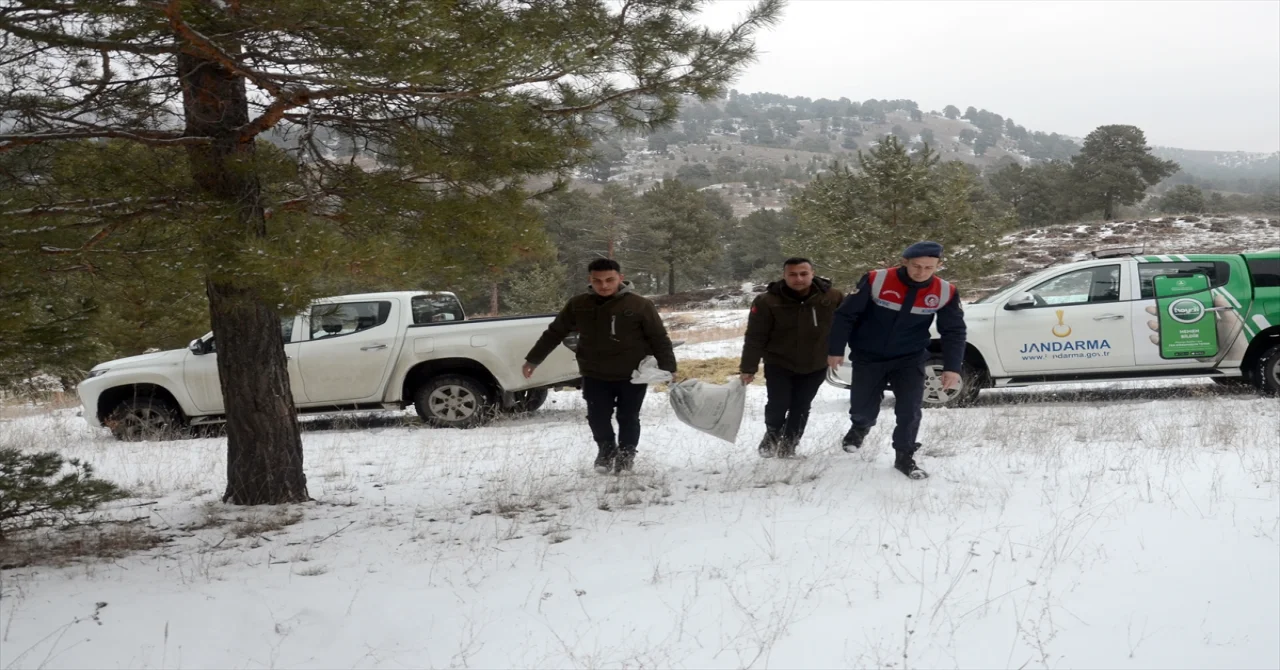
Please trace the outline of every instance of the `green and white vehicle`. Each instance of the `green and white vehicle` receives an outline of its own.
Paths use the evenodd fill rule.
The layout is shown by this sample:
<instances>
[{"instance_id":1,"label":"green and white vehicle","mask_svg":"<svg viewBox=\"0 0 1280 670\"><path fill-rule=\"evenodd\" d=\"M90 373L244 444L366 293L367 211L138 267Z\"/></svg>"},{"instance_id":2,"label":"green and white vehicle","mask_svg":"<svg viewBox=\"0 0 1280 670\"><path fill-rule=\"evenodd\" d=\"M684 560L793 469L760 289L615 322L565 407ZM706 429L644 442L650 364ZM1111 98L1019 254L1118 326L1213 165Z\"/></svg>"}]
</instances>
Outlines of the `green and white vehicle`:
<instances>
[{"instance_id":1,"label":"green and white vehicle","mask_svg":"<svg viewBox=\"0 0 1280 670\"><path fill-rule=\"evenodd\" d=\"M1280 250L1239 254L1138 255L1139 249L1117 249L1093 252L1090 259L1050 267L1005 286L965 308L968 337L961 387L943 392L938 377L941 373L940 341L935 327L932 348L936 355L927 365L926 407L958 406L972 402L983 388L1011 388L1048 384L1206 377L1220 383L1249 383L1268 395L1280 393ZM847 389L851 371L848 365L827 375L830 383Z\"/></svg>"}]
</instances>

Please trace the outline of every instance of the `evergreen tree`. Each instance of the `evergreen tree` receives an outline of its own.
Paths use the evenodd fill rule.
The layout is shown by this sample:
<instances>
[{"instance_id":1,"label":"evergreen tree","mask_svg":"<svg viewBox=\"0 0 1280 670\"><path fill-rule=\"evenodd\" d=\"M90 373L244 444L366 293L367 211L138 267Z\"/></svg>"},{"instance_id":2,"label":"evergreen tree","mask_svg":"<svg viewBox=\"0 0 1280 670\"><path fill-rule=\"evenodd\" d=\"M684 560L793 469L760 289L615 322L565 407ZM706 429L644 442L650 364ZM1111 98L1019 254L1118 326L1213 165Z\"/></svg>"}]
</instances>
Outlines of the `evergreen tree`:
<instances>
[{"instance_id":1,"label":"evergreen tree","mask_svg":"<svg viewBox=\"0 0 1280 670\"><path fill-rule=\"evenodd\" d=\"M761 0L731 29L712 32L690 19L702 3L685 0L632 0L620 8L602 0L547 0L535 3L326 0L123 2L116 0L13 0L0 13L6 44L0 75L6 95L0 108L0 153L14 154L23 171L3 173L0 233L7 256L2 275L6 313L28 318L43 289L32 278L60 272L125 275L130 264L146 264L170 281L156 287L156 300L202 285L208 301L227 419L228 457L226 500L240 505L308 501L300 437L289 387L277 305L296 306L311 294L312 279L357 269L368 282L414 272L464 275L506 265L536 231L522 186L527 177L550 173L562 178L587 160L599 118L622 129L648 129L673 122L683 95L714 98L754 55L753 34L779 18L781 0ZM317 127L348 136L364 160L338 160L316 138ZM290 140L287 151L262 140L268 130Z\"/></svg>"},{"instance_id":2,"label":"evergreen tree","mask_svg":"<svg viewBox=\"0 0 1280 670\"><path fill-rule=\"evenodd\" d=\"M948 248L948 276L961 281L979 278L990 266L999 237L1014 222L1007 209L984 194L974 173L956 162L940 164L938 156L927 148L912 156L894 136L887 136L885 142L866 155L859 153L859 171L843 166L821 176L794 197L793 204L797 219L796 232L786 239L782 249L787 253L803 253L813 258L820 271L834 277L841 285L849 286L869 269L896 264L905 246L922 239L938 240Z\"/></svg>"},{"instance_id":3,"label":"evergreen tree","mask_svg":"<svg viewBox=\"0 0 1280 670\"><path fill-rule=\"evenodd\" d=\"M1226 199L1220 192L1215 191L1210 193L1206 200L1206 208L1209 212L1216 213L1226 213L1228 206Z\"/></svg>"},{"instance_id":4,"label":"evergreen tree","mask_svg":"<svg viewBox=\"0 0 1280 670\"><path fill-rule=\"evenodd\" d=\"M1025 195L1026 186L1025 171L1022 165L1017 163L1011 163L991 173L988 179L989 184L993 192L1004 202L1016 211Z\"/></svg>"},{"instance_id":5,"label":"evergreen tree","mask_svg":"<svg viewBox=\"0 0 1280 670\"><path fill-rule=\"evenodd\" d=\"M762 281L775 277L780 268L780 263L784 258L781 241L791 235L796 225L794 212L788 208L780 211L761 209L752 212L730 227L725 234L728 266L731 278L737 281L751 280Z\"/></svg>"},{"instance_id":6,"label":"evergreen tree","mask_svg":"<svg viewBox=\"0 0 1280 670\"><path fill-rule=\"evenodd\" d=\"M954 120L960 117L960 110L954 105L948 105L943 109L943 113L946 118Z\"/></svg>"},{"instance_id":7,"label":"evergreen tree","mask_svg":"<svg viewBox=\"0 0 1280 670\"><path fill-rule=\"evenodd\" d=\"M677 180L665 180L641 196L643 209L639 214L632 237L633 244L628 247L628 265L648 269L651 273L658 268L665 270L667 294L676 294L677 276L705 277L707 268L713 266L721 256L715 242L730 222L725 217L726 212L732 217L732 211L726 204L722 207L713 205L713 200L723 200L713 194L705 194Z\"/></svg>"},{"instance_id":8,"label":"evergreen tree","mask_svg":"<svg viewBox=\"0 0 1280 670\"><path fill-rule=\"evenodd\" d=\"M1102 210L1105 221L1114 219L1116 206L1133 204L1142 198L1146 189L1178 171L1178 163L1153 156L1142 129L1129 125L1108 125L1099 127L1088 135L1079 153L1072 158L1073 170L1082 204L1090 210Z\"/></svg>"},{"instance_id":9,"label":"evergreen tree","mask_svg":"<svg viewBox=\"0 0 1280 670\"><path fill-rule=\"evenodd\" d=\"M1191 214L1199 214L1205 212L1206 204L1203 192L1197 187L1190 185L1178 185L1173 188L1159 200L1159 210L1166 213Z\"/></svg>"},{"instance_id":10,"label":"evergreen tree","mask_svg":"<svg viewBox=\"0 0 1280 670\"><path fill-rule=\"evenodd\" d=\"M1023 172L1022 196L1017 207L1020 225L1035 227L1069 222L1076 217L1081 208L1075 191L1076 185L1070 164L1062 161L1052 161L1027 167Z\"/></svg>"},{"instance_id":11,"label":"evergreen tree","mask_svg":"<svg viewBox=\"0 0 1280 670\"><path fill-rule=\"evenodd\" d=\"M590 162L587 167L592 180L597 183L603 184L608 183L615 169L625 161L627 153L615 139L605 142L599 142L595 145Z\"/></svg>"},{"instance_id":12,"label":"evergreen tree","mask_svg":"<svg viewBox=\"0 0 1280 670\"><path fill-rule=\"evenodd\" d=\"M525 315L538 314L554 314L560 310L568 296L564 286L569 274L567 266L556 262L540 262L521 268L520 272L513 273L505 294L508 311L513 314ZM581 277L581 269L576 269L575 276Z\"/></svg>"}]
</instances>

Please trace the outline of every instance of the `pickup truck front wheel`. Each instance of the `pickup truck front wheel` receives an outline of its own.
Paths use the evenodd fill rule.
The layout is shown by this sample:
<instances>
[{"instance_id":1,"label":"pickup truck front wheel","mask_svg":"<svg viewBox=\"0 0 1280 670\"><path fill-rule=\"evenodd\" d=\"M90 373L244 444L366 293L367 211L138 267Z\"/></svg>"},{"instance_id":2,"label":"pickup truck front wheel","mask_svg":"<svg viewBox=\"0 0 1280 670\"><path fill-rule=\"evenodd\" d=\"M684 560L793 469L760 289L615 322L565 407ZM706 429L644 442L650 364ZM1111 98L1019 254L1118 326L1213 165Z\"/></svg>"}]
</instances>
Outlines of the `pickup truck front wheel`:
<instances>
[{"instance_id":1,"label":"pickup truck front wheel","mask_svg":"<svg viewBox=\"0 0 1280 670\"><path fill-rule=\"evenodd\" d=\"M506 411L513 414L521 414L534 412L540 408L546 401L549 395L549 390L544 388L513 392L513 404L510 408L506 408Z\"/></svg>"},{"instance_id":2,"label":"pickup truck front wheel","mask_svg":"<svg viewBox=\"0 0 1280 670\"><path fill-rule=\"evenodd\" d=\"M941 376L944 370L944 363L941 356L933 356L926 362L924 369L926 374L924 399L922 404L923 408L961 407L972 404L978 396L980 385L980 376L967 361L961 364L961 384L956 388L945 391L942 387Z\"/></svg>"},{"instance_id":3,"label":"pickup truck front wheel","mask_svg":"<svg viewBox=\"0 0 1280 670\"><path fill-rule=\"evenodd\" d=\"M428 424L437 427L470 428L478 425L490 417L492 404L489 393L483 384L470 377L459 375L444 375L430 379L418 389L415 398L415 408L420 417Z\"/></svg>"},{"instance_id":4,"label":"pickup truck front wheel","mask_svg":"<svg viewBox=\"0 0 1280 670\"><path fill-rule=\"evenodd\" d=\"M174 439L180 436L183 425L180 412L163 400L152 397L133 397L119 403L104 422L119 441L137 441Z\"/></svg>"}]
</instances>

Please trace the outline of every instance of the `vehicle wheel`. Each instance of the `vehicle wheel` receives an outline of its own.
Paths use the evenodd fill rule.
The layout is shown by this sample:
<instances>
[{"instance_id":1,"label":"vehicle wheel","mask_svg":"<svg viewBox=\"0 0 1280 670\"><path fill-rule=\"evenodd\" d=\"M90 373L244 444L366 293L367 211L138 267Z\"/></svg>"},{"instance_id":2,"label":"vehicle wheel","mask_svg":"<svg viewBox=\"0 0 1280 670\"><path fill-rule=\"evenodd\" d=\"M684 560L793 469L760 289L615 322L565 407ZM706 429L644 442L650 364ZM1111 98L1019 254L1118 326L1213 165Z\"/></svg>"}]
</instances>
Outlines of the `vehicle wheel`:
<instances>
[{"instance_id":1,"label":"vehicle wheel","mask_svg":"<svg viewBox=\"0 0 1280 670\"><path fill-rule=\"evenodd\" d=\"M470 377L459 375L444 375L430 379L417 390L415 398L415 408L420 417L428 424L437 427L468 428L476 426L490 418L492 413L492 403L489 393L484 384Z\"/></svg>"},{"instance_id":2,"label":"vehicle wheel","mask_svg":"<svg viewBox=\"0 0 1280 670\"><path fill-rule=\"evenodd\" d=\"M159 398L147 396L126 399L116 406L105 422L117 440L133 442L138 441L174 439L181 436L183 425L181 413L169 403Z\"/></svg>"},{"instance_id":3,"label":"vehicle wheel","mask_svg":"<svg viewBox=\"0 0 1280 670\"><path fill-rule=\"evenodd\" d=\"M1259 360L1258 366L1254 375L1254 382L1258 389L1265 395L1280 395L1280 345L1273 345L1270 349L1263 353Z\"/></svg>"},{"instance_id":4,"label":"vehicle wheel","mask_svg":"<svg viewBox=\"0 0 1280 670\"><path fill-rule=\"evenodd\" d=\"M941 380L944 364L941 356L932 356L925 364L924 369L926 374L924 399L922 405L924 409L967 406L976 401L980 388L980 376L968 362L962 363L960 386L949 390L943 390Z\"/></svg>"},{"instance_id":5,"label":"vehicle wheel","mask_svg":"<svg viewBox=\"0 0 1280 670\"><path fill-rule=\"evenodd\" d=\"M549 390L544 388L513 392L514 400L514 404L509 408L505 408L506 412L514 414L520 414L533 412L539 409L546 401L549 395Z\"/></svg>"}]
</instances>

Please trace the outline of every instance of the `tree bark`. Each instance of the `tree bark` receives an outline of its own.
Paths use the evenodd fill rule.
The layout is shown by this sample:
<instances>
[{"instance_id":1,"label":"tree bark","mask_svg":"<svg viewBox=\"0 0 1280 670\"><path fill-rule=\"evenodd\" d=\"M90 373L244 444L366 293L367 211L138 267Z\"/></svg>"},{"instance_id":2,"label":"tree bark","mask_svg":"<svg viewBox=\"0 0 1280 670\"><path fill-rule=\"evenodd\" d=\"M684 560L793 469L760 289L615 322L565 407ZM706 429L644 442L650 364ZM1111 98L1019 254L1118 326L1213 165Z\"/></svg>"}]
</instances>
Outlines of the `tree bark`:
<instances>
[{"instance_id":1,"label":"tree bark","mask_svg":"<svg viewBox=\"0 0 1280 670\"><path fill-rule=\"evenodd\" d=\"M674 262L670 262L668 272L668 295L675 296L675 277L676 271Z\"/></svg>"},{"instance_id":2,"label":"tree bark","mask_svg":"<svg viewBox=\"0 0 1280 670\"><path fill-rule=\"evenodd\" d=\"M499 315L500 307L500 288L498 282L491 282L490 307L490 315L495 317Z\"/></svg>"},{"instance_id":3,"label":"tree bark","mask_svg":"<svg viewBox=\"0 0 1280 670\"><path fill-rule=\"evenodd\" d=\"M225 408L228 445L226 502L245 505L290 503L308 501L300 433L290 386L279 317L274 308L259 298L254 287L210 274L206 280L221 389ZM228 217L224 225L208 227L203 242L214 260L230 253L246 239L266 237L266 227L260 182L254 169L254 141L240 141L239 129L250 121L244 81L213 60L183 52L178 59L178 74L182 84L187 135L215 137L210 145L188 147L189 161L198 187L227 205Z\"/></svg>"}]
</instances>

